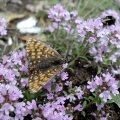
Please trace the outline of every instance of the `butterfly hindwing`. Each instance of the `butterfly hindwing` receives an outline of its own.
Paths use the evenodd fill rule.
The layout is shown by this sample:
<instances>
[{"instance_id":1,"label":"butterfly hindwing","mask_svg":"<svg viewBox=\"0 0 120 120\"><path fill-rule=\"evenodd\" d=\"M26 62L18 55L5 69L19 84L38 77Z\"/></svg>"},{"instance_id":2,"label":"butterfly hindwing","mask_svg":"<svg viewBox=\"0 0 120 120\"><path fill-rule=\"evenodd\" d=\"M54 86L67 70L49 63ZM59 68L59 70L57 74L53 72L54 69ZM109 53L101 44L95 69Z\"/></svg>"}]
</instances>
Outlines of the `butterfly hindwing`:
<instances>
[{"instance_id":1,"label":"butterfly hindwing","mask_svg":"<svg viewBox=\"0 0 120 120\"><path fill-rule=\"evenodd\" d=\"M58 67L53 67L46 70L36 70L30 75L29 84L29 88L32 93L34 93L40 90L48 81L58 73L58 71L60 71L62 67L60 66L56 66Z\"/></svg>"}]
</instances>

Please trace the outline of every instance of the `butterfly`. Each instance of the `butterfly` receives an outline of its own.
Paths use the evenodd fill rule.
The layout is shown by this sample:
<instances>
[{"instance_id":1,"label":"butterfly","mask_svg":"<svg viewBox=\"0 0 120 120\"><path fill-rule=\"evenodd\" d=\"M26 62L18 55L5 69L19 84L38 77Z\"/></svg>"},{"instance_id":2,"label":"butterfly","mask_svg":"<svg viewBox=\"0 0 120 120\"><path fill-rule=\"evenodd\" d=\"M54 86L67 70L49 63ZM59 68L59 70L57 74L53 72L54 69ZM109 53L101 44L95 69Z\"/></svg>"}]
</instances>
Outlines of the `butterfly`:
<instances>
[{"instance_id":1,"label":"butterfly","mask_svg":"<svg viewBox=\"0 0 120 120\"><path fill-rule=\"evenodd\" d=\"M26 49L27 55L29 66L30 75L29 76L29 81L28 85L31 92L33 93L37 92L52 78L61 70L62 70L63 60L61 56L57 51L43 43L39 41L32 39L31 39L27 41L27 44Z\"/></svg>"}]
</instances>

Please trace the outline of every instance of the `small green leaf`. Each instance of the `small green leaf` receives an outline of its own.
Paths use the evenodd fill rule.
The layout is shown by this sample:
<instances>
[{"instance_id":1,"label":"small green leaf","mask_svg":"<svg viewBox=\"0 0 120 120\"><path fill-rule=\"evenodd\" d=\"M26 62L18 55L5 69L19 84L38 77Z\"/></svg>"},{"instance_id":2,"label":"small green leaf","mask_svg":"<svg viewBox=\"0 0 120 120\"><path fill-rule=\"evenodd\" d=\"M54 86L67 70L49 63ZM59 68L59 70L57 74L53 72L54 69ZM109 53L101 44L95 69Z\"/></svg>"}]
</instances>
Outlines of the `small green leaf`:
<instances>
[{"instance_id":1,"label":"small green leaf","mask_svg":"<svg viewBox=\"0 0 120 120\"><path fill-rule=\"evenodd\" d=\"M82 114L85 118L86 114L83 110L81 114Z\"/></svg>"},{"instance_id":2,"label":"small green leaf","mask_svg":"<svg viewBox=\"0 0 120 120\"><path fill-rule=\"evenodd\" d=\"M112 96L112 100L109 101L112 102L113 102L117 104L120 109L120 94L119 94L115 96Z\"/></svg>"},{"instance_id":3,"label":"small green leaf","mask_svg":"<svg viewBox=\"0 0 120 120\"><path fill-rule=\"evenodd\" d=\"M88 102L84 101L82 106L84 107L82 108L86 108L87 104L87 103Z\"/></svg>"},{"instance_id":4,"label":"small green leaf","mask_svg":"<svg viewBox=\"0 0 120 120\"><path fill-rule=\"evenodd\" d=\"M100 74L102 70L102 68L98 65L97 75L98 74Z\"/></svg>"},{"instance_id":5,"label":"small green leaf","mask_svg":"<svg viewBox=\"0 0 120 120\"><path fill-rule=\"evenodd\" d=\"M89 100L92 100L92 102L95 98L91 96L90 95Z\"/></svg>"}]
</instances>

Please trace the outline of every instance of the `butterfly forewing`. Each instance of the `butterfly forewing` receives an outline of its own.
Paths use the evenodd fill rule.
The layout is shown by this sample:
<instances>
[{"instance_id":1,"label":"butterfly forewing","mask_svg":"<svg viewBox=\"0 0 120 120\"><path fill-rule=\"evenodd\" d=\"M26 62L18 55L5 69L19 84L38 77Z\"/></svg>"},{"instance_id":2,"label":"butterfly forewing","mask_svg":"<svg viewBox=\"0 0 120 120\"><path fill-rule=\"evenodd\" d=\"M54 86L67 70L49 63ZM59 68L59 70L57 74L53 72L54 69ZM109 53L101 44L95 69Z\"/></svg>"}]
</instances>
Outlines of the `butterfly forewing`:
<instances>
[{"instance_id":1,"label":"butterfly forewing","mask_svg":"<svg viewBox=\"0 0 120 120\"><path fill-rule=\"evenodd\" d=\"M51 61L57 59L61 59L61 55L56 51L50 47L46 45L43 43L39 42L35 40L30 40L27 42L27 46L26 48L29 65L30 73L29 81L29 85L28 83L30 91L34 93L35 92L39 91L52 77L54 77L55 74L62 69L61 64L56 65L52 64L54 65L49 65Z\"/></svg>"},{"instance_id":2,"label":"butterfly forewing","mask_svg":"<svg viewBox=\"0 0 120 120\"><path fill-rule=\"evenodd\" d=\"M39 42L35 40L30 40L27 42L27 46L26 49L29 63L29 67L32 68L36 67L36 64L37 66L39 62L50 59L51 58L56 58L54 57L59 58L57 57L61 58L61 55L56 51L50 47L39 41Z\"/></svg>"}]
</instances>

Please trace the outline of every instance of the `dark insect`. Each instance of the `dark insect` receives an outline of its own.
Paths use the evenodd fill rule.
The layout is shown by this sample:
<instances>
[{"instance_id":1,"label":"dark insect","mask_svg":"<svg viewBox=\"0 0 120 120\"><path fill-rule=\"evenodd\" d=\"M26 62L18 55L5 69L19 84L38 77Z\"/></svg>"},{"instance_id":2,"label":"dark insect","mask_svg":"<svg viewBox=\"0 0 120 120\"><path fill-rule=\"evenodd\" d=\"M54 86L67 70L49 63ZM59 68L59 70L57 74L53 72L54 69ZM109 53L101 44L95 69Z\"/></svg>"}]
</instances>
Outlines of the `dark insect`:
<instances>
[{"instance_id":1,"label":"dark insect","mask_svg":"<svg viewBox=\"0 0 120 120\"><path fill-rule=\"evenodd\" d=\"M103 27L108 26L115 25L116 19L112 16L106 16L106 17L102 19Z\"/></svg>"},{"instance_id":2,"label":"dark insect","mask_svg":"<svg viewBox=\"0 0 120 120\"><path fill-rule=\"evenodd\" d=\"M29 84L28 84L30 91L34 93L35 92L39 91L47 82L59 72L62 68L63 60L61 56L57 51L50 47L39 41L34 40L30 40L27 42L27 46L26 48L27 54L29 65L30 74L29 79Z\"/></svg>"}]
</instances>

